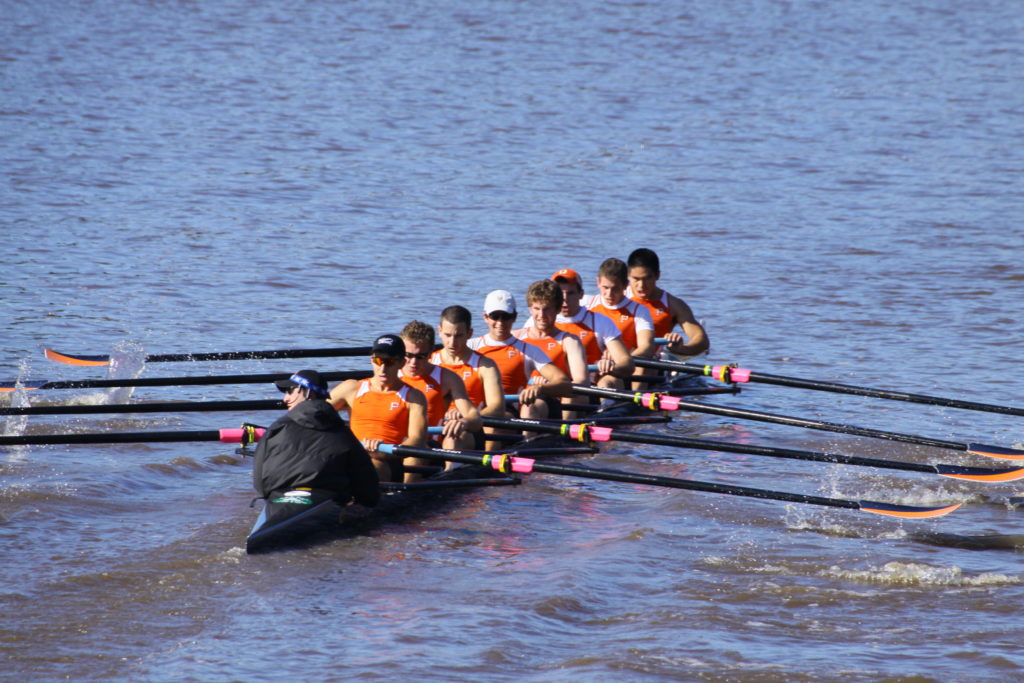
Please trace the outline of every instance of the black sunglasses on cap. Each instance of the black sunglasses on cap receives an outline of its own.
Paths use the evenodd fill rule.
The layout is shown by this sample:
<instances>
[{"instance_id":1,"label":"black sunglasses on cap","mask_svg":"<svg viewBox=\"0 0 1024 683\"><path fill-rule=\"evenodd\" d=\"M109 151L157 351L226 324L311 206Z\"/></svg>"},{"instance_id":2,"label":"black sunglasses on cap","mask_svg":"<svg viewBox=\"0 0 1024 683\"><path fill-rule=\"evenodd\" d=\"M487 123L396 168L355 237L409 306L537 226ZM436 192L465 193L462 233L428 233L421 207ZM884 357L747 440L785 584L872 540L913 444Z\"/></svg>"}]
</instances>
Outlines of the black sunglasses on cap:
<instances>
[{"instance_id":1,"label":"black sunglasses on cap","mask_svg":"<svg viewBox=\"0 0 1024 683\"><path fill-rule=\"evenodd\" d=\"M515 313L510 313L503 311L496 311L488 314L488 318L492 320L500 322L504 322L511 321L515 319L516 315Z\"/></svg>"}]
</instances>

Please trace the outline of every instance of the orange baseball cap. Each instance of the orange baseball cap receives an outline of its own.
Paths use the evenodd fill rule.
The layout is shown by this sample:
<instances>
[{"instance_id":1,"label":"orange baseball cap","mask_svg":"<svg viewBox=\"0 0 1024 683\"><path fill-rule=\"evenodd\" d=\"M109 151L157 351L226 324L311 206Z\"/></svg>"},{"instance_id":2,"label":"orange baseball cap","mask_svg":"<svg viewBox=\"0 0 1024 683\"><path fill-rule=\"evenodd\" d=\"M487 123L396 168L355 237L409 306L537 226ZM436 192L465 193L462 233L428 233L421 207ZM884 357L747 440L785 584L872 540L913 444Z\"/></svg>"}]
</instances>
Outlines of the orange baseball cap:
<instances>
[{"instance_id":1,"label":"orange baseball cap","mask_svg":"<svg viewBox=\"0 0 1024 683\"><path fill-rule=\"evenodd\" d=\"M550 279L557 282L561 280L570 281L575 281L582 291L582 280L577 272L572 269L564 268L555 272Z\"/></svg>"}]
</instances>

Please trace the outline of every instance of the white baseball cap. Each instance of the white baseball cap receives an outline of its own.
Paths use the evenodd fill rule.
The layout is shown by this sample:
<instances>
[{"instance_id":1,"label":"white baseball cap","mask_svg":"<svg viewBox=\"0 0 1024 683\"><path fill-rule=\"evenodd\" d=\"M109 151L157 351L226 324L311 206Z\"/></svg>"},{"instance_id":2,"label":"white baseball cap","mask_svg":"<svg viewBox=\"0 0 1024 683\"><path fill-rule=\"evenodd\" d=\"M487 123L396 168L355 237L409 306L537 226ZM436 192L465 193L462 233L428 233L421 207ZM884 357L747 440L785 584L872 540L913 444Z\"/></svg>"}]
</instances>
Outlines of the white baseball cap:
<instances>
[{"instance_id":1,"label":"white baseball cap","mask_svg":"<svg viewBox=\"0 0 1024 683\"><path fill-rule=\"evenodd\" d=\"M501 311L512 314L516 314L516 307L513 295L508 290L493 290L486 296L484 304L484 313L489 314L497 311Z\"/></svg>"}]
</instances>

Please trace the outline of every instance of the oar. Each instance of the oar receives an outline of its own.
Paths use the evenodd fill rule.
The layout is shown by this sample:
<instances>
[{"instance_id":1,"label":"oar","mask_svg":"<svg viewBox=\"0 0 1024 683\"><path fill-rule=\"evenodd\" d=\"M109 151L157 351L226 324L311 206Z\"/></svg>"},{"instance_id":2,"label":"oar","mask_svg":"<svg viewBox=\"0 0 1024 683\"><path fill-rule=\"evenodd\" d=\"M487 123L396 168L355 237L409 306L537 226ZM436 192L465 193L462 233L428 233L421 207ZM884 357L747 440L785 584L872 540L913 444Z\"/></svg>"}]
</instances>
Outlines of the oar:
<instances>
[{"instance_id":1,"label":"oar","mask_svg":"<svg viewBox=\"0 0 1024 683\"><path fill-rule=\"evenodd\" d=\"M119 404L89 405L59 405L16 407L0 407L0 415L48 415L143 413L184 412L246 411L267 410L283 410L286 406L281 400L237 400L233 401L210 401Z\"/></svg>"},{"instance_id":2,"label":"oar","mask_svg":"<svg viewBox=\"0 0 1024 683\"><path fill-rule=\"evenodd\" d=\"M241 443L245 446L257 442L265 433L265 428L255 425L247 424L240 428L212 430L148 431L128 432L77 433L0 436L0 446L41 445L64 445L130 443L184 442L217 441L224 443ZM508 451L528 455L570 455L593 454L598 450L591 444L575 444L562 446L534 447L523 441L522 446L512 445ZM480 456L487 455L488 451L479 451Z\"/></svg>"},{"instance_id":3,"label":"oar","mask_svg":"<svg viewBox=\"0 0 1024 683\"><path fill-rule=\"evenodd\" d=\"M958 442L877 430L849 425L778 415L770 413L699 403L653 392L628 392L610 389L573 385L574 393L626 400L630 400L653 409L670 410L685 410L729 417L795 426L826 431L863 436L961 451L994 458L1016 460L1024 460L1024 450L984 444Z\"/></svg>"},{"instance_id":4,"label":"oar","mask_svg":"<svg viewBox=\"0 0 1024 683\"><path fill-rule=\"evenodd\" d=\"M370 356L371 346L360 347L338 347L303 349L257 350L249 351L161 354L146 355L143 360L147 363L162 362L187 362L233 360L328 357L361 356ZM49 360L71 365L90 366L98 366L110 364L110 355L85 355L65 354L45 347L44 356Z\"/></svg>"},{"instance_id":5,"label":"oar","mask_svg":"<svg viewBox=\"0 0 1024 683\"><path fill-rule=\"evenodd\" d=\"M0 436L0 446L27 445L59 445L82 444L179 442L218 441L225 443L242 443L243 445L257 441L261 438L265 430L259 427L248 426L234 429L162 431L106 433L51 434Z\"/></svg>"},{"instance_id":6,"label":"oar","mask_svg":"<svg viewBox=\"0 0 1024 683\"><path fill-rule=\"evenodd\" d=\"M938 507L921 507L831 498L668 477L578 466L536 462L532 459L506 455L497 456L491 455L482 457L464 452L444 449L435 450L401 446L383 445L380 450L408 457L422 457L489 466L499 471L521 473L535 472L699 491L731 495L858 510L883 515L908 518L927 518L943 516L957 509L962 503Z\"/></svg>"},{"instance_id":7,"label":"oar","mask_svg":"<svg viewBox=\"0 0 1024 683\"><path fill-rule=\"evenodd\" d=\"M164 362L188 362L234 360L329 357L368 356L371 352L371 346L359 347L334 347L303 349L289 349L186 353L164 354L151 354L144 357L145 363ZM87 355L62 353L49 348L43 348L44 357L49 360L65 364L84 366L100 366L110 364L111 355ZM660 344L666 343L665 338L656 338L654 342Z\"/></svg>"},{"instance_id":8,"label":"oar","mask_svg":"<svg viewBox=\"0 0 1024 683\"><path fill-rule=\"evenodd\" d=\"M26 389L68 389L101 388L133 386L137 387L148 386L174 386L269 383L290 377L292 373L264 373L255 374L188 376L149 378L55 381L47 382L21 382L21 386ZM337 381L351 379L363 379L371 375L370 371L330 371L320 373L324 381ZM16 382L0 382L0 391L14 391L17 386Z\"/></svg>"},{"instance_id":9,"label":"oar","mask_svg":"<svg viewBox=\"0 0 1024 683\"><path fill-rule=\"evenodd\" d=\"M637 366L684 372L691 374L711 376L723 382L734 383L757 382L793 387L917 403L969 410L1024 416L1024 408L996 405L946 398L856 386L755 372L727 365L712 366L708 365L704 366L681 362L634 358L634 362Z\"/></svg>"},{"instance_id":10,"label":"oar","mask_svg":"<svg viewBox=\"0 0 1024 683\"><path fill-rule=\"evenodd\" d=\"M579 424L559 423L519 418L484 418L484 424L491 427L512 428L528 431L560 434L583 442L592 441L620 441L714 451L739 453L818 462L870 467L934 474L953 478L990 483L998 483L1024 479L1024 468L998 469L957 466L953 465L908 463L896 461L840 454L732 443L686 437L627 431L614 431L608 427Z\"/></svg>"}]
</instances>

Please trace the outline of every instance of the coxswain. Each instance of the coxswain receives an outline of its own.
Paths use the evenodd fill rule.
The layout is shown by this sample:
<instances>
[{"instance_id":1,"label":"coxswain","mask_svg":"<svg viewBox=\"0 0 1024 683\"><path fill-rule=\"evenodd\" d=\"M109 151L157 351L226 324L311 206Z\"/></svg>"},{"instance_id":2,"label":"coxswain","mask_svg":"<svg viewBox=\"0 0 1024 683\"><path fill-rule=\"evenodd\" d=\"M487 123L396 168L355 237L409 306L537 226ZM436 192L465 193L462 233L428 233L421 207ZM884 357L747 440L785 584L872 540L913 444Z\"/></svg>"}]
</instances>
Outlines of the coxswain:
<instances>
[{"instance_id":1,"label":"coxswain","mask_svg":"<svg viewBox=\"0 0 1024 683\"><path fill-rule=\"evenodd\" d=\"M424 393L427 404L427 427L441 427L442 431L439 441L444 449L472 449L477 447L477 439L473 434L482 434L482 422L476 405L469 399L464 382L456 373L449 369L431 362L430 358L435 345L435 334L432 326L420 321L412 321L403 328L401 337L405 347L405 363L400 373L402 381Z\"/></svg>"},{"instance_id":2,"label":"coxswain","mask_svg":"<svg viewBox=\"0 0 1024 683\"><path fill-rule=\"evenodd\" d=\"M407 458L405 463L400 456L386 455L378 450L381 444L403 445L422 448L427 445L426 400L422 392L404 383L399 376L405 357L405 347L400 335L389 334L378 337L374 342L371 351L372 377L361 380L348 380L336 386L330 393L330 401L336 410L349 410L351 429L370 454L382 481L415 481L422 477L414 473L403 473L402 464L416 465L422 463L417 459Z\"/></svg>"},{"instance_id":3,"label":"coxswain","mask_svg":"<svg viewBox=\"0 0 1024 683\"><path fill-rule=\"evenodd\" d=\"M555 326L559 329L577 336L585 347L587 364L597 366L596 383L600 387L622 388L635 369L630 350L622 340L620 331L608 316L585 308L581 304L584 291L581 277L574 269L564 268L555 272L550 279L560 287L563 297L561 310L555 321Z\"/></svg>"},{"instance_id":4,"label":"coxswain","mask_svg":"<svg viewBox=\"0 0 1024 683\"><path fill-rule=\"evenodd\" d=\"M550 361L547 355L537 347L526 343L511 334L517 315L514 296L506 290L494 290L485 297L483 317L488 327L488 333L470 340L467 346L494 361L501 372L503 391L505 395L517 395L520 408L520 417L538 419L546 416L547 406L537 398L570 396L571 384L568 376ZM543 381L530 383L535 369Z\"/></svg>"},{"instance_id":5,"label":"coxswain","mask_svg":"<svg viewBox=\"0 0 1024 683\"><path fill-rule=\"evenodd\" d=\"M681 299L658 287L657 282L660 277L660 261L654 250L639 248L631 252L627 260L629 287L627 294L631 299L647 308L652 318L655 336L667 340L666 349L677 356L691 357L706 352L709 347L709 338L703 326L696 319L690 307ZM684 335L673 331L678 324Z\"/></svg>"},{"instance_id":6,"label":"coxswain","mask_svg":"<svg viewBox=\"0 0 1024 683\"><path fill-rule=\"evenodd\" d=\"M342 506L352 500L369 508L377 504L379 497L378 476L370 457L353 433L327 401L328 389L319 372L312 370L302 370L274 383L282 393L287 413L275 421L261 437L255 453L253 471L254 488L261 497L267 498L273 494L300 487L324 489L335 493L335 500Z\"/></svg>"}]
</instances>

